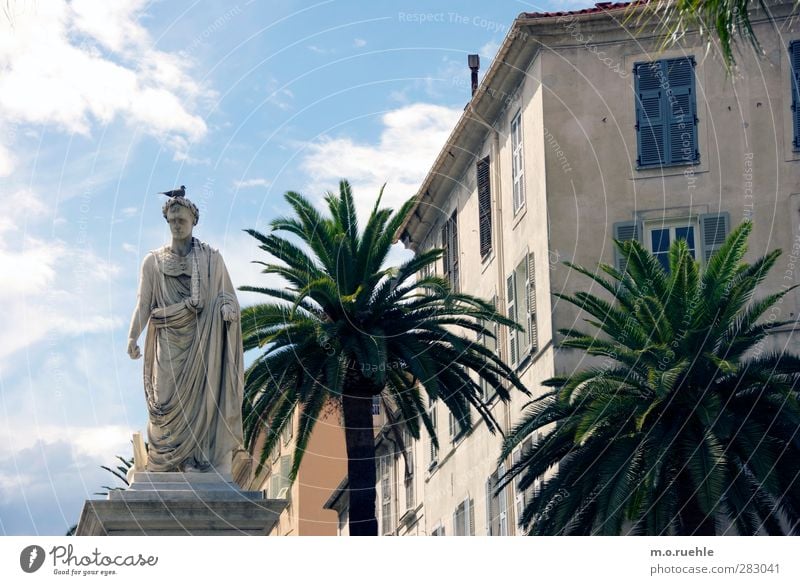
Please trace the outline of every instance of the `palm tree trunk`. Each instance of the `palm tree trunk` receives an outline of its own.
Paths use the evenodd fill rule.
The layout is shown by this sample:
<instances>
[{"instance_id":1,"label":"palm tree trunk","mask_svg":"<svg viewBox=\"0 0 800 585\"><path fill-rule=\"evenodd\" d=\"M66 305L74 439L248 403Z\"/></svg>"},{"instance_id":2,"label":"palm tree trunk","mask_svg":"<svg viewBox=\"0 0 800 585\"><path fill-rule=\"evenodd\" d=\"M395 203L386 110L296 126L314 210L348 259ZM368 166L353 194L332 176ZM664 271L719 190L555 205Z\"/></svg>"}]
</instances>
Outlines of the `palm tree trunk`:
<instances>
[{"instance_id":1,"label":"palm tree trunk","mask_svg":"<svg viewBox=\"0 0 800 585\"><path fill-rule=\"evenodd\" d=\"M343 407L345 439L348 459L349 531L351 536L378 536L378 528L376 516L376 484L375 441L372 410L372 397L368 392L365 397L360 391L358 397L346 391L343 396Z\"/></svg>"}]
</instances>

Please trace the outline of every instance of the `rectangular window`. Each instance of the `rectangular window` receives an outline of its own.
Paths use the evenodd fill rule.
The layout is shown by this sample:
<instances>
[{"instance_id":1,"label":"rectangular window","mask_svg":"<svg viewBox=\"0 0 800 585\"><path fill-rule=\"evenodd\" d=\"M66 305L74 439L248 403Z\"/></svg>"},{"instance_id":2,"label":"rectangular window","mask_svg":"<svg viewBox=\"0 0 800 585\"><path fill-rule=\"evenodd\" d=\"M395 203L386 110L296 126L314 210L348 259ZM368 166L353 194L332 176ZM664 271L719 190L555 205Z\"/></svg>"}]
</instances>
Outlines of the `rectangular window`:
<instances>
[{"instance_id":1,"label":"rectangular window","mask_svg":"<svg viewBox=\"0 0 800 585\"><path fill-rule=\"evenodd\" d=\"M286 424L284 428L282 437L284 445L288 445L292 437L293 429L293 417L290 417Z\"/></svg>"},{"instance_id":2,"label":"rectangular window","mask_svg":"<svg viewBox=\"0 0 800 585\"><path fill-rule=\"evenodd\" d=\"M481 257L484 258L488 256L492 249L492 219L489 158L488 156L478 162L476 166L479 216L479 244Z\"/></svg>"},{"instance_id":3,"label":"rectangular window","mask_svg":"<svg viewBox=\"0 0 800 585\"><path fill-rule=\"evenodd\" d=\"M414 440L409 431L403 430L403 439L405 450L405 472L404 476L406 509L411 511L416 505L415 497L414 474L414 453L413 442Z\"/></svg>"},{"instance_id":4,"label":"rectangular window","mask_svg":"<svg viewBox=\"0 0 800 585\"><path fill-rule=\"evenodd\" d=\"M471 499L466 499L459 504L453 516L454 528L454 535L459 536L472 536L475 534L474 529L474 507Z\"/></svg>"},{"instance_id":5,"label":"rectangular window","mask_svg":"<svg viewBox=\"0 0 800 585\"><path fill-rule=\"evenodd\" d=\"M442 247L444 252L443 257L444 278L448 280L454 292L458 292L459 288L459 258L457 216L455 210L442 227Z\"/></svg>"},{"instance_id":6,"label":"rectangular window","mask_svg":"<svg viewBox=\"0 0 800 585\"><path fill-rule=\"evenodd\" d=\"M529 253L517 266L513 272L507 277L507 316L518 323L523 327L522 331L509 329L509 345L510 365L515 366L522 364L527 356L536 351L538 343L537 334L536 302L535 287L535 265L533 253Z\"/></svg>"},{"instance_id":7,"label":"rectangular window","mask_svg":"<svg viewBox=\"0 0 800 585\"><path fill-rule=\"evenodd\" d=\"M464 424L453 415L452 412L449 412L449 434L451 442L455 442L457 440L465 433L467 429Z\"/></svg>"},{"instance_id":8,"label":"rectangular window","mask_svg":"<svg viewBox=\"0 0 800 585\"><path fill-rule=\"evenodd\" d=\"M646 244L648 248L658 260L666 271L670 271L669 262L669 250L671 243L679 239L685 240L694 259L698 259L696 248L697 238L696 239L697 229L695 222L688 220L684 220L676 222L669 222L659 221L645 225L646 239Z\"/></svg>"},{"instance_id":9,"label":"rectangular window","mask_svg":"<svg viewBox=\"0 0 800 585\"><path fill-rule=\"evenodd\" d=\"M499 479L505 472L505 466L501 465L499 469L492 474L487 481L487 535L492 536L503 536L508 535L507 500L506 490L504 488L499 494L495 494L495 492Z\"/></svg>"},{"instance_id":10,"label":"rectangular window","mask_svg":"<svg viewBox=\"0 0 800 585\"><path fill-rule=\"evenodd\" d=\"M791 71L792 99L792 105L793 145L794 150L800 150L800 40L795 40L790 43L789 47Z\"/></svg>"},{"instance_id":11,"label":"rectangular window","mask_svg":"<svg viewBox=\"0 0 800 585\"><path fill-rule=\"evenodd\" d=\"M641 168L693 164L699 161L697 126L697 112L695 90L694 58L690 56L635 64L634 69L636 100L637 166Z\"/></svg>"},{"instance_id":12,"label":"rectangular window","mask_svg":"<svg viewBox=\"0 0 800 585\"><path fill-rule=\"evenodd\" d=\"M522 135L521 112L518 112L511 122L510 135L511 133L512 167L513 201L513 211L515 215L525 202L524 179L523 140Z\"/></svg>"},{"instance_id":13,"label":"rectangular window","mask_svg":"<svg viewBox=\"0 0 800 585\"><path fill-rule=\"evenodd\" d=\"M499 326L497 322L492 322L488 323L481 319L480 325L488 329L492 332L493 336L481 334L477 334L477 342L493 353L497 354L499 335ZM488 383L483 377L479 377L479 384L481 389L484 402L489 402L495 396L496 392L495 388ZM493 306L497 307L497 295L494 295L492 299Z\"/></svg>"},{"instance_id":14,"label":"rectangular window","mask_svg":"<svg viewBox=\"0 0 800 585\"><path fill-rule=\"evenodd\" d=\"M431 438L429 446L430 445L429 455L430 455L429 469L435 467L438 462L439 449ZM436 400L432 401L429 401L429 417L431 421L434 433L435 435L437 431L437 413Z\"/></svg>"},{"instance_id":15,"label":"rectangular window","mask_svg":"<svg viewBox=\"0 0 800 585\"><path fill-rule=\"evenodd\" d=\"M379 416L381 412L381 396L380 395L376 396L373 396L372 403L372 416Z\"/></svg>"},{"instance_id":16,"label":"rectangular window","mask_svg":"<svg viewBox=\"0 0 800 585\"><path fill-rule=\"evenodd\" d=\"M524 509L538 493L539 480L535 480L534 483L525 490L522 490L519 485L519 476L517 476L513 482L516 522L519 523L523 513ZM534 437L537 444L541 440L542 434L537 432L533 435L525 439L517 450L512 453L512 464L515 465L521 461L523 456L528 453L534 444Z\"/></svg>"},{"instance_id":17,"label":"rectangular window","mask_svg":"<svg viewBox=\"0 0 800 585\"><path fill-rule=\"evenodd\" d=\"M433 530L431 534L431 536L445 536L445 529L443 525L439 524Z\"/></svg>"}]
</instances>

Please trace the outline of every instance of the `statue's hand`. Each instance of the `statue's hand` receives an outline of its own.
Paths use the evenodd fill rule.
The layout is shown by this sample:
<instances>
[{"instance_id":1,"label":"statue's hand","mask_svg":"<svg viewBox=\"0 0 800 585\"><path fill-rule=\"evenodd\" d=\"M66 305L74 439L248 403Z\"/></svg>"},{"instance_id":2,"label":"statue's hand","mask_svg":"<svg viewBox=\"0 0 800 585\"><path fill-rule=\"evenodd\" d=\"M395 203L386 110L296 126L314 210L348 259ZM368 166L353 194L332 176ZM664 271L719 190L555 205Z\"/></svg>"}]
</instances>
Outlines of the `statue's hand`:
<instances>
[{"instance_id":1,"label":"statue's hand","mask_svg":"<svg viewBox=\"0 0 800 585\"><path fill-rule=\"evenodd\" d=\"M131 359L139 359L141 356L141 352L139 347L137 344L135 339L129 339L128 345L127 352Z\"/></svg>"},{"instance_id":2,"label":"statue's hand","mask_svg":"<svg viewBox=\"0 0 800 585\"><path fill-rule=\"evenodd\" d=\"M221 306L222 317L224 321L228 322L232 322L237 320L237 313L235 309L231 306L227 304Z\"/></svg>"}]
</instances>

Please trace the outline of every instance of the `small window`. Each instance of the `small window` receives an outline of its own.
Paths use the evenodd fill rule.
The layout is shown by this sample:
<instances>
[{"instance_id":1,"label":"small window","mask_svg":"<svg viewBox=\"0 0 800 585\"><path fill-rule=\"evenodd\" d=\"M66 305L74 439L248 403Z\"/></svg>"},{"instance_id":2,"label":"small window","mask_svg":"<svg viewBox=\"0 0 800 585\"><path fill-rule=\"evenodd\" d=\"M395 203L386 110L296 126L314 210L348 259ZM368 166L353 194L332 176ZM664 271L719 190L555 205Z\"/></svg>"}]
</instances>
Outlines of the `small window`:
<instances>
[{"instance_id":1,"label":"small window","mask_svg":"<svg viewBox=\"0 0 800 585\"><path fill-rule=\"evenodd\" d=\"M637 163L638 168L693 164L699 161L694 63L694 57L682 57L675 59L668 59L645 63L637 63L634 67L637 150L638 154Z\"/></svg>"},{"instance_id":2,"label":"small window","mask_svg":"<svg viewBox=\"0 0 800 585\"><path fill-rule=\"evenodd\" d=\"M466 425L459 420L454 416L452 412L449 412L449 434L451 442L455 442L465 433L467 429Z\"/></svg>"},{"instance_id":3,"label":"small window","mask_svg":"<svg viewBox=\"0 0 800 585\"><path fill-rule=\"evenodd\" d=\"M443 525L439 524L432 531L431 536L445 536L445 529Z\"/></svg>"},{"instance_id":4,"label":"small window","mask_svg":"<svg viewBox=\"0 0 800 585\"><path fill-rule=\"evenodd\" d=\"M616 222L613 227L614 238L620 241L636 240L648 250L657 256L662 265L669 271L668 252L669 246L677 239L685 239L695 259L704 263L722 246L730 230L730 221L729 212L701 214L692 219L681 219L657 220L645 222L639 221ZM615 246L615 266L621 272L626 272L625 259Z\"/></svg>"},{"instance_id":5,"label":"small window","mask_svg":"<svg viewBox=\"0 0 800 585\"><path fill-rule=\"evenodd\" d=\"M697 249L698 237L697 239L698 227L694 221L683 220L676 222L655 222L646 225L646 245L666 271L670 271L669 262L669 249L672 243L679 239L685 240L694 259L698 259Z\"/></svg>"},{"instance_id":6,"label":"small window","mask_svg":"<svg viewBox=\"0 0 800 585\"><path fill-rule=\"evenodd\" d=\"M515 214L521 209L525 202L524 175L523 140L521 118L521 112L518 112L511 122L510 132L511 136L512 164L513 204L513 213Z\"/></svg>"},{"instance_id":7,"label":"small window","mask_svg":"<svg viewBox=\"0 0 800 585\"><path fill-rule=\"evenodd\" d=\"M405 501L407 510L411 510L416 506L414 476L414 440L409 431L404 429L403 434L403 439L405 450L405 459L403 463L405 466L404 480L405 490Z\"/></svg>"},{"instance_id":8,"label":"small window","mask_svg":"<svg viewBox=\"0 0 800 585\"><path fill-rule=\"evenodd\" d=\"M444 276L449 282L453 291L458 293L459 287L459 257L458 236L457 215L455 210L442 227L442 237L443 259Z\"/></svg>"},{"instance_id":9,"label":"small window","mask_svg":"<svg viewBox=\"0 0 800 585\"><path fill-rule=\"evenodd\" d=\"M526 358L537 350L538 343L537 332L537 319L535 285L535 269L534 254L528 253L507 278L507 316L521 325L523 331L508 328L510 365L519 366L525 362Z\"/></svg>"},{"instance_id":10,"label":"small window","mask_svg":"<svg viewBox=\"0 0 800 585\"><path fill-rule=\"evenodd\" d=\"M475 534L474 527L474 506L471 499L466 499L459 504L453 516L454 528L454 534L457 536L472 536Z\"/></svg>"},{"instance_id":11,"label":"small window","mask_svg":"<svg viewBox=\"0 0 800 585\"><path fill-rule=\"evenodd\" d=\"M488 156L478 162L476 166L479 216L479 245L481 257L485 258L491 253L492 247L492 219L489 158Z\"/></svg>"},{"instance_id":12,"label":"small window","mask_svg":"<svg viewBox=\"0 0 800 585\"><path fill-rule=\"evenodd\" d=\"M509 534L508 529L508 511L507 490L504 488L499 494L495 494L497 484L499 480L505 473L505 465L501 465L498 470L491 475L487 481L487 535L492 536L505 536Z\"/></svg>"},{"instance_id":13,"label":"small window","mask_svg":"<svg viewBox=\"0 0 800 585\"><path fill-rule=\"evenodd\" d=\"M429 464L429 469L430 469L436 466L438 462L439 450L431 437L429 444L429 455L430 459ZM437 431L437 409L435 400L431 400L429 403L429 409L428 413L433 427L434 435Z\"/></svg>"}]
</instances>

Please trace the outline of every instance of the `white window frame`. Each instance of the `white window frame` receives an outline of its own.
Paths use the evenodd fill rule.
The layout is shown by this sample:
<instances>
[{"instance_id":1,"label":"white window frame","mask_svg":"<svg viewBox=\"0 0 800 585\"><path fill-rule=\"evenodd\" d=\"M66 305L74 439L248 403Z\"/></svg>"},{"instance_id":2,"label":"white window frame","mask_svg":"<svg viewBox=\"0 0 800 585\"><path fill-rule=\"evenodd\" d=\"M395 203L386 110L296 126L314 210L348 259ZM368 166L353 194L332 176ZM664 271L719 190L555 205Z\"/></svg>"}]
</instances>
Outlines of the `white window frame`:
<instances>
[{"instance_id":1,"label":"white window frame","mask_svg":"<svg viewBox=\"0 0 800 585\"><path fill-rule=\"evenodd\" d=\"M653 231L664 229L669 229L669 247L675 240L675 232L676 228L684 228L689 227L693 228L694 234L694 260L702 263L703 251L700 236L700 223L697 217L686 217L674 219L662 219L644 222L644 247L654 255L652 244L652 235Z\"/></svg>"},{"instance_id":2,"label":"white window frame","mask_svg":"<svg viewBox=\"0 0 800 585\"><path fill-rule=\"evenodd\" d=\"M522 124L521 110L516 113L510 124L512 162L512 184L513 214L516 215L525 205L524 159Z\"/></svg>"}]
</instances>

